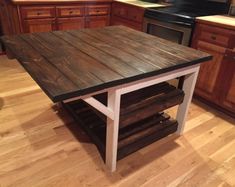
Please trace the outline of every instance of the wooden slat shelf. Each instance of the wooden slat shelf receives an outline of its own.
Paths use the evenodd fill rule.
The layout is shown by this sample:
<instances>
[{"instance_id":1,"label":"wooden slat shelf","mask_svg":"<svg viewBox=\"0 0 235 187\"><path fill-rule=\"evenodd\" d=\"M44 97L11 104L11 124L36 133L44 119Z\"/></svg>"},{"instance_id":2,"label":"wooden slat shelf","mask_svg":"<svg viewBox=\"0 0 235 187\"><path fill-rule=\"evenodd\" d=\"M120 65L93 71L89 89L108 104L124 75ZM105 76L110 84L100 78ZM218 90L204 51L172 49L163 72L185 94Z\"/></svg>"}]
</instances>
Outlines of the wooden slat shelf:
<instances>
[{"instance_id":1,"label":"wooden slat shelf","mask_svg":"<svg viewBox=\"0 0 235 187\"><path fill-rule=\"evenodd\" d=\"M178 125L177 121L172 119L161 111L181 103L184 97L184 92L166 83L162 83L157 85L156 85L130 93L124 95L121 99L120 121L119 130L117 159L121 159L126 156L153 142L173 133L177 130ZM105 160L106 127L106 120L105 116L81 100L78 100L63 104L65 107L79 123L96 145ZM94 97L105 104L106 104L107 96L106 94L100 94Z\"/></svg>"},{"instance_id":2,"label":"wooden slat shelf","mask_svg":"<svg viewBox=\"0 0 235 187\"><path fill-rule=\"evenodd\" d=\"M122 128L127 126L138 121L142 120L151 116L166 109L179 104L182 103L184 97L184 93L183 91L172 86L165 82L142 89L123 95L121 99L120 118L120 122L119 127ZM97 95L95 98L101 102L106 105L107 103L107 93ZM101 118L106 122L105 116L96 111Z\"/></svg>"}]
</instances>

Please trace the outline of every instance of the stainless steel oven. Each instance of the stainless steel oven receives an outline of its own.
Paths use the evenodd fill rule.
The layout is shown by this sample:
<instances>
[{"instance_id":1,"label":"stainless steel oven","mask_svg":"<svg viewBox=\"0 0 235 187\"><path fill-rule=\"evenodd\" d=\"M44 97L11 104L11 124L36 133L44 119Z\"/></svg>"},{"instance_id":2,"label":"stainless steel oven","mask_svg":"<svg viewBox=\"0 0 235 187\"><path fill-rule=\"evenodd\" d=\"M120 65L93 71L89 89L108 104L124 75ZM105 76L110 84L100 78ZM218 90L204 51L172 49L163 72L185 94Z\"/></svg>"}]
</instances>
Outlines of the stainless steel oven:
<instances>
[{"instance_id":1,"label":"stainless steel oven","mask_svg":"<svg viewBox=\"0 0 235 187\"><path fill-rule=\"evenodd\" d=\"M144 20L144 24L143 26L144 32L157 36L164 39L169 40L173 42L187 46L189 46L192 32L192 27L190 27L179 25L175 23L171 23L155 20L157 19L145 18Z\"/></svg>"},{"instance_id":2,"label":"stainless steel oven","mask_svg":"<svg viewBox=\"0 0 235 187\"><path fill-rule=\"evenodd\" d=\"M190 42L195 23L196 17L200 16L204 16L216 14L227 14L230 6L230 0L173 0L171 6L155 8L147 8L145 11L143 29L144 27L144 32L166 39L172 41L176 43L181 44L188 46L190 45Z\"/></svg>"}]
</instances>

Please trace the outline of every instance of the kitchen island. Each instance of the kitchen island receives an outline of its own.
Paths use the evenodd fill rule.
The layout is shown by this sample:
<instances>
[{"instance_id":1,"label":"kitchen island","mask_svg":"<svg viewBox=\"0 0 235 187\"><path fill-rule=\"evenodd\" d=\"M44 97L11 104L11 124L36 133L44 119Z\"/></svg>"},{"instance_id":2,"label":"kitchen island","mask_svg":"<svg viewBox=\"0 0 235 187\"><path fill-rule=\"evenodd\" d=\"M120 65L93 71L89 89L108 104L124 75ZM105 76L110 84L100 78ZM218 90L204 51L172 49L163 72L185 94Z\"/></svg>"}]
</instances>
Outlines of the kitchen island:
<instances>
[{"instance_id":1,"label":"kitchen island","mask_svg":"<svg viewBox=\"0 0 235 187\"><path fill-rule=\"evenodd\" d=\"M132 140L136 133L133 134L133 129L131 125L135 124L140 125L144 124L145 128L142 129L141 133L146 135L143 139L146 143L138 147L134 142L130 143L135 146L134 150L176 131L181 135L183 132L188 109L192 96L200 64L211 59L211 55L183 46L140 32L121 26L113 26L95 30L88 29L76 31L59 31L53 32L28 34L13 36L5 36L1 38L10 56L16 58L53 102L61 104L67 108L78 121L87 123L81 114L85 112L89 121L91 113L101 121L104 115L107 122L105 129L105 143L99 135L104 133L93 127L103 125L103 124L94 123L90 124L89 128L81 124L100 150L99 141L105 148L105 162L110 171L115 171L119 148L120 143L128 147L129 136L119 141L119 137L131 132ZM148 102L151 101L144 113L151 114L144 119L138 119L138 111L131 124L123 122L122 107L122 101L127 97L127 102L130 100L137 101L131 93L137 94L142 89L149 89L153 92L159 92L159 96L153 95L145 97ZM180 91L166 84L165 81L173 79L185 75L185 79L182 91L184 92L182 100ZM172 106L172 104L180 104L176 118L176 122L163 115L161 111L168 107ZM148 130L154 127L156 133L160 130L158 136L151 135L151 139L146 139ZM138 109L146 108L146 103L141 103L142 100L130 104ZM178 102L171 101L169 104L172 92L178 93L179 97ZM160 91L163 87L172 91L167 97ZM156 113L152 114L150 108L152 105L156 106ZM147 126L154 120L159 121L150 126ZM106 102L102 100L103 94L106 94ZM121 123L125 128L129 128L128 132L122 129ZM127 120L133 120L129 114ZM137 142L142 142L139 138ZM89 105L89 111L86 109ZM146 94L146 90L142 91Z\"/></svg>"}]
</instances>

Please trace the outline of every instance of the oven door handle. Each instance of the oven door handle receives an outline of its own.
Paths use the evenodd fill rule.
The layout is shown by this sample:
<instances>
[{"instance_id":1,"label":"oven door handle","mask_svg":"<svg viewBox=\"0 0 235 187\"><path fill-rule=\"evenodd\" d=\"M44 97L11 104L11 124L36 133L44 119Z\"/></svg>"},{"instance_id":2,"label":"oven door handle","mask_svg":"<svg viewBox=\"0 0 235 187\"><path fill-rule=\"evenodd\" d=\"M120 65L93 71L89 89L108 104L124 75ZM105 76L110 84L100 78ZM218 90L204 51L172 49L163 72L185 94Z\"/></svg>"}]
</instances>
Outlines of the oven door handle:
<instances>
[{"instance_id":1,"label":"oven door handle","mask_svg":"<svg viewBox=\"0 0 235 187\"><path fill-rule=\"evenodd\" d=\"M178 21L166 21L169 23L181 25L191 27L192 25L192 24Z\"/></svg>"}]
</instances>

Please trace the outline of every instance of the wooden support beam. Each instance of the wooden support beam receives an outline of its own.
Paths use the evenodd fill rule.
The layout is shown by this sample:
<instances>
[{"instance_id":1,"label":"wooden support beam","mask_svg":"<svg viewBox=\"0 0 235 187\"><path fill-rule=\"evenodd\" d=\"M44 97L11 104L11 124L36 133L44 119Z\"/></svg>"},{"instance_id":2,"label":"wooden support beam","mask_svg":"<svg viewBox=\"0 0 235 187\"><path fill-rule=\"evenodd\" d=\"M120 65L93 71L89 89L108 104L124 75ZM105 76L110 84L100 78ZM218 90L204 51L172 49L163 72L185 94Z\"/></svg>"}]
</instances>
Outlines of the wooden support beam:
<instances>
[{"instance_id":1,"label":"wooden support beam","mask_svg":"<svg viewBox=\"0 0 235 187\"><path fill-rule=\"evenodd\" d=\"M185 94L183 102L180 104L177 112L177 116L176 118L178 122L178 128L177 133L181 135L184 131L184 130L186 119L188 112L189 106L191 102L197 78L199 70L200 67L198 66L193 73L189 74L185 76L183 86L183 90Z\"/></svg>"},{"instance_id":2,"label":"wooden support beam","mask_svg":"<svg viewBox=\"0 0 235 187\"><path fill-rule=\"evenodd\" d=\"M107 118L107 122L106 141L106 165L108 169L112 172L114 172L116 169L117 156L118 142L119 121L120 105L120 103L121 95L119 90L114 90L116 91L109 91L108 94L108 108L109 108L113 111L114 115L114 119Z\"/></svg>"},{"instance_id":3,"label":"wooden support beam","mask_svg":"<svg viewBox=\"0 0 235 187\"><path fill-rule=\"evenodd\" d=\"M82 100L86 101L85 102L92 106L99 111L105 115L112 120L114 120L114 113L111 109L100 102L94 98L92 97L90 97Z\"/></svg>"}]
</instances>

